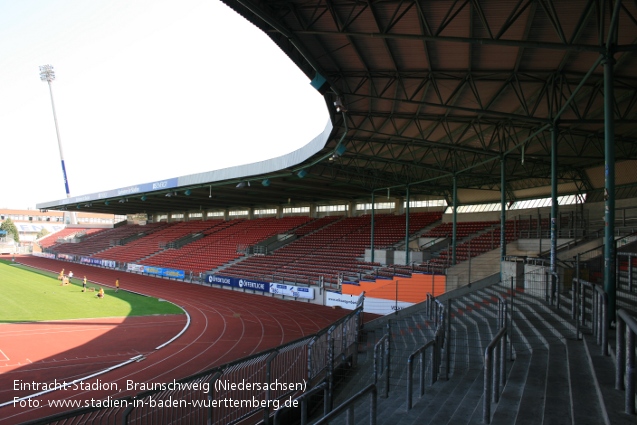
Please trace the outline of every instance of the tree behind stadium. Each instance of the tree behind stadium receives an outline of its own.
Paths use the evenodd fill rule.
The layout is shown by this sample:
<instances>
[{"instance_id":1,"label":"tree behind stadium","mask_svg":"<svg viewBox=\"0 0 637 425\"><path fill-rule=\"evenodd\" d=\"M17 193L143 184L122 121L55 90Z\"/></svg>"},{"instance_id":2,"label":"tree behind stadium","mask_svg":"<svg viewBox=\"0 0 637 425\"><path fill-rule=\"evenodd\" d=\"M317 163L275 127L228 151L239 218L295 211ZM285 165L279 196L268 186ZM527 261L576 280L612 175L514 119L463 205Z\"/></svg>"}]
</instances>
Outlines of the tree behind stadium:
<instances>
[{"instance_id":1,"label":"tree behind stadium","mask_svg":"<svg viewBox=\"0 0 637 425\"><path fill-rule=\"evenodd\" d=\"M4 230L8 233L6 234L9 235L13 238L15 242L19 242L19 233L17 228L13 222L10 218L8 218L1 224L0 225L0 230Z\"/></svg>"}]
</instances>

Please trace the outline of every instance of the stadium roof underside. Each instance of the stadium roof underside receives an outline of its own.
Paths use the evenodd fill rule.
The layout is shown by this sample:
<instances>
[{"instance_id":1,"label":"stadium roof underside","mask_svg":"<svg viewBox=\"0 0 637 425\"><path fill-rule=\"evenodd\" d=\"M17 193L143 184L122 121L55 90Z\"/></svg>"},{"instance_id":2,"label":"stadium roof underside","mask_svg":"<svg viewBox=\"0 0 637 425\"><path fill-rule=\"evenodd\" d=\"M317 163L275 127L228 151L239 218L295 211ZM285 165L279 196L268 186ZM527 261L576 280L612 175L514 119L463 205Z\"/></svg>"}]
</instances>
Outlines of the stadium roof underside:
<instances>
[{"instance_id":1,"label":"stadium roof underside","mask_svg":"<svg viewBox=\"0 0 637 425\"><path fill-rule=\"evenodd\" d=\"M587 193L592 200L603 200L605 151L605 109L613 113L617 197L635 197L637 188L637 128L637 7L635 2L522 0L407 1L334 1L324 0L278 1L223 0L269 36L324 94L334 128L328 125L323 146L307 157L300 156L276 170L254 174L255 167L238 167L247 172L230 178L183 184L171 189L109 198L109 202L83 199L40 204L38 208L65 209L79 208L115 214L279 205L294 205L323 202L369 200L372 192L379 196L405 197L408 189L409 197L443 197L451 204L455 179L459 204L500 202L503 178L507 201L551 195L552 146L556 146L557 186L560 194ZM337 112L334 102L342 101L344 112ZM613 88L611 97L604 89L605 83ZM300 169L308 173L300 179Z\"/></svg>"}]
</instances>

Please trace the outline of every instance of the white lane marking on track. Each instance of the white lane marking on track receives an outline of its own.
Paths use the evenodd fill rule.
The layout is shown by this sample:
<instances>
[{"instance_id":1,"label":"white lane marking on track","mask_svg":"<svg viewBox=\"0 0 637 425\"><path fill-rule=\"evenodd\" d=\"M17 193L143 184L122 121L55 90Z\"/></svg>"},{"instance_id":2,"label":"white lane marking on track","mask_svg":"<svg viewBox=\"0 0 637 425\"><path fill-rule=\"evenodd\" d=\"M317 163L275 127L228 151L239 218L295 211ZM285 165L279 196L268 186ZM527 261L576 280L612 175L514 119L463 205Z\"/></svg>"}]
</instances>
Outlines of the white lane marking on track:
<instances>
[{"instance_id":1,"label":"white lane marking on track","mask_svg":"<svg viewBox=\"0 0 637 425\"><path fill-rule=\"evenodd\" d=\"M6 354L0 349L0 353L3 355L6 360L2 360L4 361L8 361L10 360Z\"/></svg>"}]
</instances>

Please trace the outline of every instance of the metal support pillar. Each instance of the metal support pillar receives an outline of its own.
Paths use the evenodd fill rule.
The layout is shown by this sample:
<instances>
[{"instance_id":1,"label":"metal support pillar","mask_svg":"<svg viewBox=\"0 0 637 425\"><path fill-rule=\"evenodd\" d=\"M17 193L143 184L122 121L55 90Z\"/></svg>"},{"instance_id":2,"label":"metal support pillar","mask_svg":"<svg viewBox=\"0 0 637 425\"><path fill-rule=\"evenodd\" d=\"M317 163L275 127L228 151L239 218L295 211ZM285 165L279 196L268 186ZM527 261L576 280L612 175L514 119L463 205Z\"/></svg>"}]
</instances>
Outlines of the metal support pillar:
<instances>
[{"instance_id":1,"label":"metal support pillar","mask_svg":"<svg viewBox=\"0 0 637 425\"><path fill-rule=\"evenodd\" d=\"M375 262L375 257L374 236L375 220L375 196L374 192L372 192L371 197L371 229L370 238L371 254L371 258L370 260L372 263Z\"/></svg>"},{"instance_id":2,"label":"metal support pillar","mask_svg":"<svg viewBox=\"0 0 637 425\"><path fill-rule=\"evenodd\" d=\"M453 176L453 188L452 199L453 203L452 226L452 265L456 265L457 261L456 255L457 239L457 206L458 208L457 201L457 178L455 173Z\"/></svg>"},{"instance_id":3,"label":"metal support pillar","mask_svg":"<svg viewBox=\"0 0 637 425\"><path fill-rule=\"evenodd\" d=\"M609 322L614 321L616 305L615 246L614 234L615 230L615 154L614 131L614 115L613 68L615 61L611 53L609 51L603 62L604 72L604 108L605 162L605 187L604 191L605 207L605 223L604 256L605 261L604 272L604 289L608 296L608 308Z\"/></svg>"},{"instance_id":4,"label":"metal support pillar","mask_svg":"<svg viewBox=\"0 0 637 425\"><path fill-rule=\"evenodd\" d=\"M506 255L506 183L505 174L506 156L501 156L501 183L500 187L501 193L501 212L500 235L500 248L501 252L500 265L500 279L502 279L502 263Z\"/></svg>"},{"instance_id":5,"label":"metal support pillar","mask_svg":"<svg viewBox=\"0 0 637 425\"><path fill-rule=\"evenodd\" d=\"M555 124L551 129L551 211L550 234L550 265L551 279L554 279L553 273L556 273L556 263L557 233L558 205L557 196L558 189L557 184L558 165L557 162L557 146L558 130Z\"/></svg>"},{"instance_id":6,"label":"metal support pillar","mask_svg":"<svg viewBox=\"0 0 637 425\"><path fill-rule=\"evenodd\" d=\"M409 240L409 216L410 210L409 206L410 202L410 197L409 184L406 187L406 195L405 218L405 223L406 227L405 232L405 265L409 265L410 261Z\"/></svg>"}]
</instances>

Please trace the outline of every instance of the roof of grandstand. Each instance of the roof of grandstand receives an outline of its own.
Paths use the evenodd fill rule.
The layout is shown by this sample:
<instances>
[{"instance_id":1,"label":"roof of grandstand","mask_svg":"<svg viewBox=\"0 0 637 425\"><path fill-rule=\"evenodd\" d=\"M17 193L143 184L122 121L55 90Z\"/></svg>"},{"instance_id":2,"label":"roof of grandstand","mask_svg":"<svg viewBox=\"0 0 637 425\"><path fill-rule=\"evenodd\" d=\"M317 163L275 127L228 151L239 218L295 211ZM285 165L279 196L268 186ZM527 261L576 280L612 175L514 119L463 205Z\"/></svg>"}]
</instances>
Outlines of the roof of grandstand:
<instances>
[{"instance_id":1,"label":"roof of grandstand","mask_svg":"<svg viewBox=\"0 0 637 425\"><path fill-rule=\"evenodd\" d=\"M603 200L605 148L604 85L605 52L612 51L613 75L607 82L613 85L614 137L617 197L634 197L637 190L635 159L637 155L637 79L636 75L637 4L619 1L613 11L594 2L527 2L492 0L477 2L358 2L223 0L268 35L314 83L323 94L332 119L323 133L299 150L273 160L39 204L40 209L78 209L118 214L217 209L367 200L371 194L398 196L428 196L450 200L455 179L459 204L499 202L501 190L506 191L508 201L551 195L551 136L555 133L558 187L559 194L587 193L589 200ZM501 188L502 168L506 187ZM338 113L335 103L343 105Z\"/></svg>"}]
</instances>

